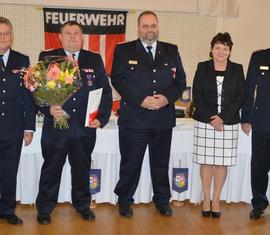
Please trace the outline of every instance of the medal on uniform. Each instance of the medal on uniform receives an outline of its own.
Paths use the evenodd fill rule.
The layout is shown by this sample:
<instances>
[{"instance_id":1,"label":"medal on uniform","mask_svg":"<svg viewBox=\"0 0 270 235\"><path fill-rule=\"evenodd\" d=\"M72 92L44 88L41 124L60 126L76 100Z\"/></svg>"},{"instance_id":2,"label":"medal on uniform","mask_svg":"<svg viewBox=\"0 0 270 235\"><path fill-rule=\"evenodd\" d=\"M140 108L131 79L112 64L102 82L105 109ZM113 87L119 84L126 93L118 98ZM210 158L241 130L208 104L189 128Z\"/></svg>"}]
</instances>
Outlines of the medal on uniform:
<instances>
[{"instance_id":1,"label":"medal on uniform","mask_svg":"<svg viewBox=\"0 0 270 235\"><path fill-rule=\"evenodd\" d=\"M89 87L93 86L94 81L95 77L94 73L93 75L94 71L93 69L82 69L86 74L87 80L87 84Z\"/></svg>"},{"instance_id":2,"label":"medal on uniform","mask_svg":"<svg viewBox=\"0 0 270 235\"><path fill-rule=\"evenodd\" d=\"M93 84L92 80L88 80L87 83L87 84L90 88Z\"/></svg>"},{"instance_id":3,"label":"medal on uniform","mask_svg":"<svg viewBox=\"0 0 270 235\"><path fill-rule=\"evenodd\" d=\"M176 68L175 67L171 69L173 73L173 76L172 76L174 80L176 76Z\"/></svg>"}]
</instances>

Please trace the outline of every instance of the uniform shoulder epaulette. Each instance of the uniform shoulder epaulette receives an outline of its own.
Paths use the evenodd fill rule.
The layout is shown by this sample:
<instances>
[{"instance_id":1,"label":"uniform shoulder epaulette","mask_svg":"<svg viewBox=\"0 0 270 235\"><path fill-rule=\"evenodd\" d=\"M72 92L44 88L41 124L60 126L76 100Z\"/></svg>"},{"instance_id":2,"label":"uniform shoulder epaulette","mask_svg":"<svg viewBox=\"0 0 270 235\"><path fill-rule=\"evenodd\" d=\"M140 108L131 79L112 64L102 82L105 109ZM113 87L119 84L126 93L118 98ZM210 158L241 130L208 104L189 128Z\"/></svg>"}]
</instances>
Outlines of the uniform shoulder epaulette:
<instances>
[{"instance_id":1,"label":"uniform shoulder epaulette","mask_svg":"<svg viewBox=\"0 0 270 235\"><path fill-rule=\"evenodd\" d=\"M21 56L28 57L29 57L29 56L23 53L13 50L12 49L13 53L14 53Z\"/></svg>"},{"instance_id":2,"label":"uniform shoulder epaulette","mask_svg":"<svg viewBox=\"0 0 270 235\"><path fill-rule=\"evenodd\" d=\"M178 48L179 47L175 44L167 42L159 41L159 43L161 43L165 46L170 47L174 47Z\"/></svg>"},{"instance_id":3,"label":"uniform shoulder epaulette","mask_svg":"<svg viewBox=\"0 0 270 235\"><path fill-rule=\"evenodd\" d=\"M95 51L88 49L90 50L86 50L92 53L100 55L99 54L101 53L99 51Z\"/></svg>"},{"instance_id":4,"label":"uniform shoulder epaulette","mask_svg":"<svg viewBox=\"0 0 270 235\"><path fill-rule=\"evenodd\" d=\"M30 56L23 53L19 52L19 54L23 55L22 56L28 57Z\"/></svg>"},{"instance_id":5,"label":"uniform shoulder epaulette","mask_svg":"<svg viewBox=\"0 0 270 235\"><path fill-rule=\"evenodd\" d=\"M125 41L121 42L118 42L117 45L120 45L128 42Z\"/></svg>"},{"instance_id":6,"label":"uniform shoulder epaulette","mask_svg":"<svg viewBox=\"0 0 270 235\"><path fill-rule=\"evenodd\" d=\"M42 50L42 52L46 52L54 50L56 48L48 48L50 49L46 49Z\"/></svg>"},{"instance_id":7,"label":"uniform shoulder epaulette","mask_svg":"<svg viewBox=\"0 0 270 235\"><path fill-rule=\"evenodd\" d=\"M253 51L253 53L264 51L266 49L256 49L258 50Z\"/></svg>"}]
</instances>

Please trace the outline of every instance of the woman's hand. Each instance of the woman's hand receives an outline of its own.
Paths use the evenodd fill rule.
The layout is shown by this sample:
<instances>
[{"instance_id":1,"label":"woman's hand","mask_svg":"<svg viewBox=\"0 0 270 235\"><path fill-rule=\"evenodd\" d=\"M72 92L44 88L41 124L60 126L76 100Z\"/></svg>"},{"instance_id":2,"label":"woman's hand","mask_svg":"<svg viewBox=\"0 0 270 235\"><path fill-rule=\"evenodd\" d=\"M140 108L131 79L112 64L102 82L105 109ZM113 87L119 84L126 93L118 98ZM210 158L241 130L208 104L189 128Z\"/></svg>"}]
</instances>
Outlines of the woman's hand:
<instances>
[{"instance_id":1,"label":"woman's hand","mask_svg":"<svg viewBox=\"0 0 270 235\"><path fill-rule=\"evenodd\" d=\"M223 121L218 115L215 115L210 118L211 120L210 125L213 126L216 131L222 131L224 130L224 126Z\"/></svg>"}]
</instances>

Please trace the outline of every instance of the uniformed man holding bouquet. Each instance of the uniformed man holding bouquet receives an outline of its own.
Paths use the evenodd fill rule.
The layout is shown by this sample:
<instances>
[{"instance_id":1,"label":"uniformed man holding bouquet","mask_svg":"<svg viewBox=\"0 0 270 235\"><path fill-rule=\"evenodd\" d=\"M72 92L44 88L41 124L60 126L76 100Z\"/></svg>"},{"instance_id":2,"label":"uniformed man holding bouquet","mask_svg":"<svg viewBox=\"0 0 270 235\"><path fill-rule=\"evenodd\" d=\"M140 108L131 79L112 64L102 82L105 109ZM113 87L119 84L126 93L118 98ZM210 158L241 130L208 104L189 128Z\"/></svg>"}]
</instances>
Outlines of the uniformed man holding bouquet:
<instances>
[{"instance_id":1,"label":"uniformed man holding bouquet","mask_svg":"<svg viewBox=\"0 0 270 235\"><path fill-rule=\"evenodd\" d=\"M91 197L89 183L89 174L91 159L91 154L94 148L96 139L96 128L103 127L108 121L111 113L112 97L111 90L100 55L87 51L82 49L83 43L83 32L81 26L76 22L71 21L65 23L61 29L60 39L62 44L62 48L54 50L41 52L39 56L40 61L52 56L61 56L74 57L78 62L81 77L82 87L67 100L62 106L58 105L52 105L41 109L45 116L42 132L41 144L44 161L41 172L39 187L39 191L36 202L38 212L37 221L41 224L47 224L51 223L51 219L50 215L57 203L62 170L67 155L71 166L72 194L72 204L83 220L95 220L95 216L93 212L90 208ZM101 99L96 118L90 122L88 127L85 127L85 121L89 91L103 88ZM64 114L68 116L68 128L58 129L53 126L54 120L59 120Z\"/></svg>"}]
</instances>

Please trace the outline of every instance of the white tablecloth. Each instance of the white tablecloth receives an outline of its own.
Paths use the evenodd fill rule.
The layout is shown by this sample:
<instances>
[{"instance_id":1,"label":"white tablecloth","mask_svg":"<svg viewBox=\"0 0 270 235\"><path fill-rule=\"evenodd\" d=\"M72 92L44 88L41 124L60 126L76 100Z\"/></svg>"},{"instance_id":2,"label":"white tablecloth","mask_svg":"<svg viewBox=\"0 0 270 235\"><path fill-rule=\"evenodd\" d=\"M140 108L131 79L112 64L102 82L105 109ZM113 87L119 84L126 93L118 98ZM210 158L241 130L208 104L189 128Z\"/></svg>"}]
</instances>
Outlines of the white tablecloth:
<instances>
[{"instance_id":1,"label":"white tablecloth","mask_svg":"<svg viewBox=\"0 0 270 235\"><path fill-rule=\"evenodd\" d=\"M93 195L93 199L98 203L107 202L114 204L117 202L117 198L113 191L119 177L119 170L120 156L118 144L118 128L114 121L113 121L103 129L99 129L97 133L97 140L95 148L92 155L92 168L98 168L102 169L102 173L101 192ZM183 200L188 199L193 203L197 203L201 201L202 197L202 189L199 170L199 165L192 163L193 125L192 120L186 119L178 120L177 127L174 128L172 142L169 177L172 178L172 167L189 167L189 175L188 190L180 194L176 192L172 191L172 200ZM40 142L41 128L38 128L34 136L33 143L27 147L23 147L21 159L19 167L17 185L17 200L24 204L29 204L34 203L38 192L38 185L41 167L43 161L41 153ZM250 175L250 168L251 148L250 137L246 136L240 131L237 165L233 167L229 167L228 174L221 197L228 202L237 202L242 201L250 203L251 198ZM139 184L134 197L136 203L144 202L146 203L152 201L152 189L149 166L148 152L146 152ZM71 202L71 186L70 167L67 161L62 172L62 178L58 200L60 202Z\"/></svg>"}]
</instances>

